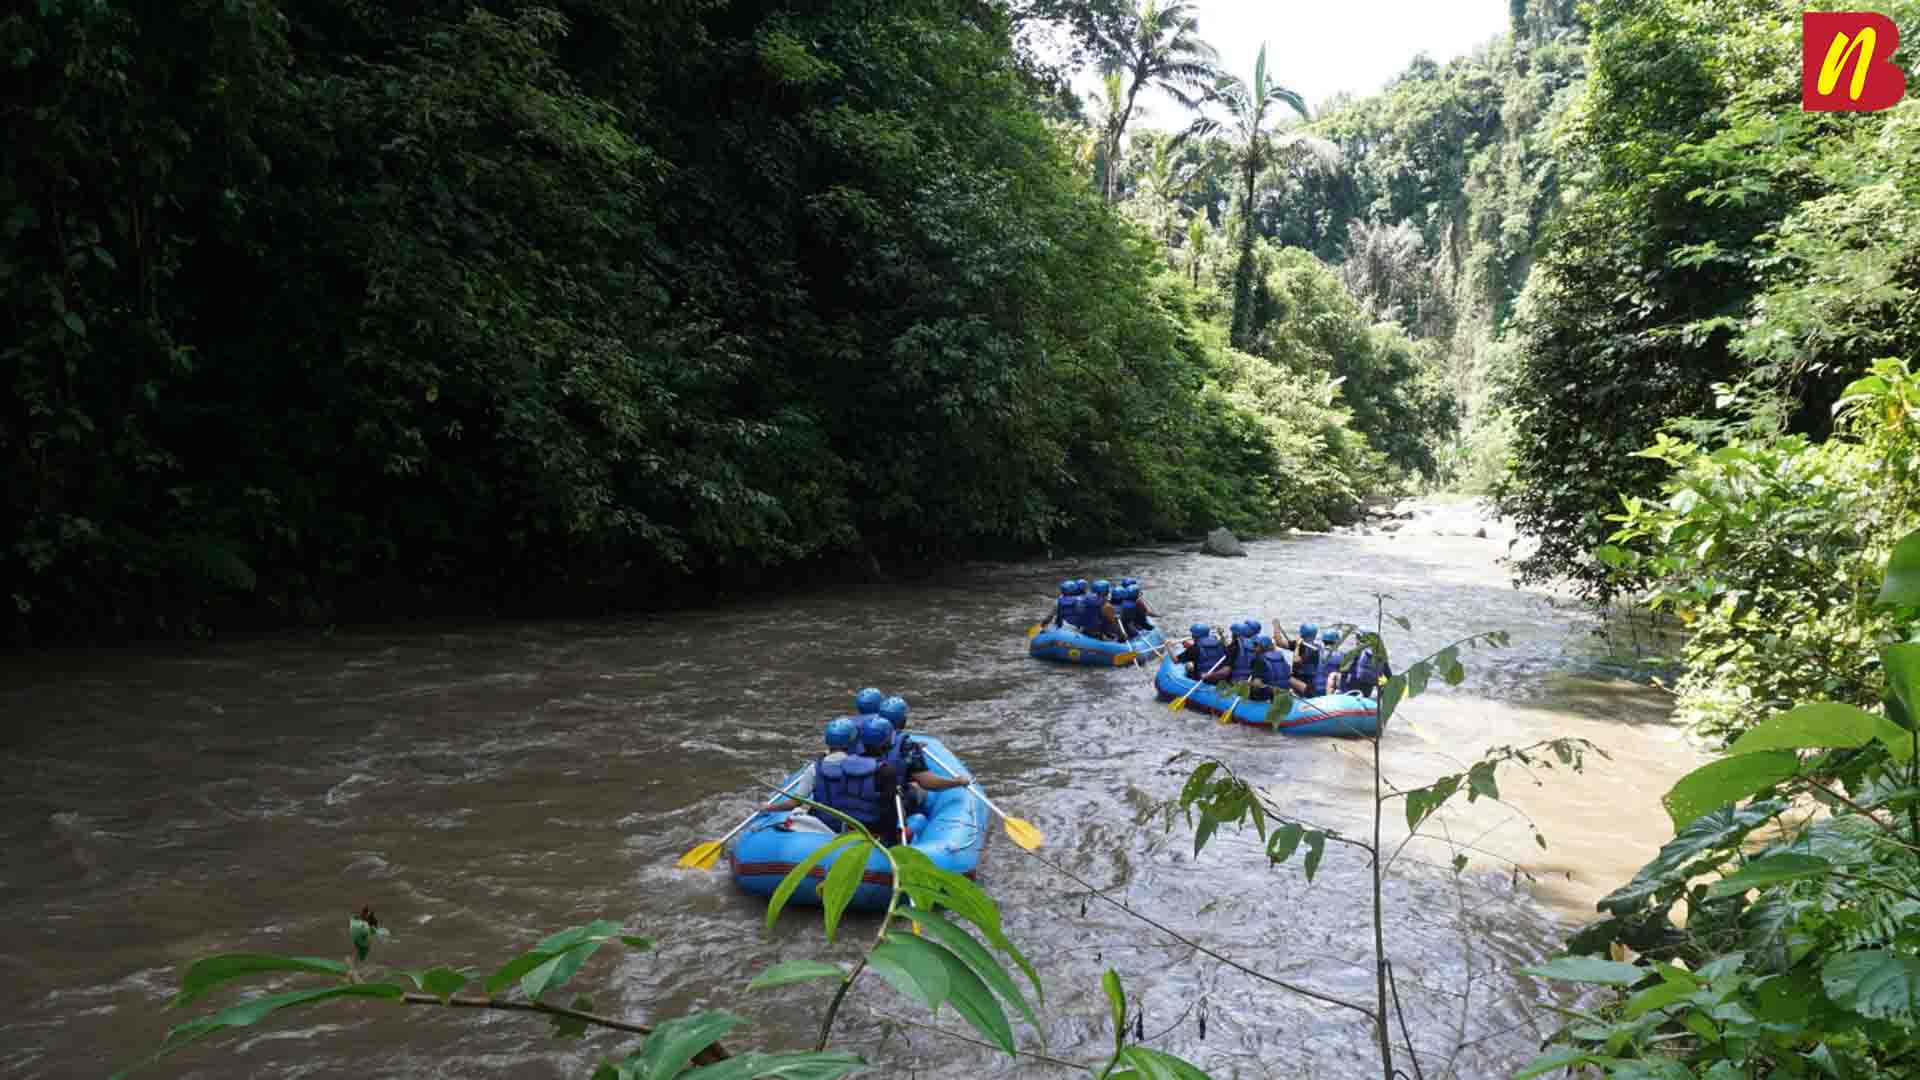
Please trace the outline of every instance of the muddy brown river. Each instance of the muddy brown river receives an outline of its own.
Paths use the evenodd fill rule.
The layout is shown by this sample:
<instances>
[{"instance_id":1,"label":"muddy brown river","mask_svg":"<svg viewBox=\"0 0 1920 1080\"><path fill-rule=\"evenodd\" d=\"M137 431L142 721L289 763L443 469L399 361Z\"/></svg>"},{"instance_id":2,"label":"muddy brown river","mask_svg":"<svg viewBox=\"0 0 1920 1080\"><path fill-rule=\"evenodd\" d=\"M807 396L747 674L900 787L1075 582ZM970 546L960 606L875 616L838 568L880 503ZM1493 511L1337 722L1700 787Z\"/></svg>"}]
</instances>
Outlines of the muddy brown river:
<instances>
[{"instance_id":1,"label":"muddy brown river","mask_svg":"<svg viewBox=\"0 0 1920 1080\"><path fill-rule=\"evenodd\" d=\"M725 871L682 872L675 857L737 823L760 793L818 747L821 725L867 683L908 697L912 722L957 749L997 802L1045 831L1044 855L1191 939L1272 975L1340 996L1371 1000L1369 891L1363 857L1336 844L1310 884L1295 863L1269 869L1255 837L1221 833L1196 860L1189 829L1140 819L1178 791L1187 768L1166 763L1183 749L1218 754L1301 818L1358 834L1367 827L1372 781L1367 743L1277 736L1157 704L1148 670L1068 668L1027 659L1023 635L1066 574L1141 577L1166 626L1243 618L1372 622L1377 590L1413 629L1388 636L1403 659L1479 630L1509 630L1511 648L1466 653L1468 680L1409 702L1383 742L1386 776L1407 787L1459 768L1488 747L1569 734L1610 750L1585 773L1501 774L1511 804L1458 805L1431 826L1471 849L1467 872L1454 876L1443 842L1415 841L1388 881L1388 938L1426 1078L1507 1076L1554 1025L1548 989L1514 970L1537 959L1671 836L1658 796L1700 757L1670 723L1662 694L1607 676L1592 622L1566 601L1509 586L1496 540L1426 535L1413 526L1399 535L1297 537L1250 544L1248 559L1213 559L1170 548L1118 552L1097 563L975 564L915 583L801 592L700 611L619 620L489 623L0 659L5 765L0 911L8 931L0 1074L43 1077L103 1076L149 1053L183 1013L162 1010L187 962L218 950L344 956L348 914L370 904L394 935L374 957L399 967L495 965L548 932L602 916L659 939L653 952L602 951L574 980L601 1011L643 1022L724 1006L752 1021L725 1040L732 1048L809 1046L827 1002L820 983L746 993L751 976L778 959L851 957L874 923L856 916L837 945L823 941L816 911L794 911L767 932L761 903L735 893ZM1111 1044L1100 973L1114 967L1142 1003L1146 1040L1224 1077L1378 1077L1364 1020L1254 981L1103 903L997 836L979 875L1045 982L1045 1055L1092 1064ZM537 1018L332 1001L196 1045L137 1075L157 1077L583 1077L623 1040L555 1041ZM1070 1075L1056 1065L982 1048L950 1009L931 1017L876 978L861 980L837 1028L838 1042L901 1075L959 1078ZM1397 802L1386 818L1389 839L1405 833ZM1018 1027L1023 1048L1041 1050L1039 1032Z\"/></svg>"}]
</instances>

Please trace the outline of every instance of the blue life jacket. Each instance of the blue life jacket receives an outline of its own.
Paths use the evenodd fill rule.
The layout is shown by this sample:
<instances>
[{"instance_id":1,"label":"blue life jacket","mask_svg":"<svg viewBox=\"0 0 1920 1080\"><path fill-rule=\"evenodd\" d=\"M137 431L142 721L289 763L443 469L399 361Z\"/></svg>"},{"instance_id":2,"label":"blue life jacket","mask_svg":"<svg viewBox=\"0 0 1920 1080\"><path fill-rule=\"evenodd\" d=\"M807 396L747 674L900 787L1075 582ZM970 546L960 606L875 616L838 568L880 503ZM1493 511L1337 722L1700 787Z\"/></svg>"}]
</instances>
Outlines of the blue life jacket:
<instances>
[{"instance_id":1,"label":"blue life jacket","mask_svg":"<svg viewBox=\"0 0 1920 1080\"><path fill-rule=\"evenodd\" d=\"M1062 596L1057 599L1056 612L1056 622L1074 626L1078 625L1079 598L1075 596Z\"/></svg>"},{"instance_id":2,"label":"blue life jacket","mask_svg":"<svg viewBox=\"0 0 1920 1080\"><path fill-rule=\"evenodd\" d=\"M913 742L904 732L897 732L880 760L892 766L904 807L912 808L918 804L920 795L924 793L916 786L909 786L908 761L915 749Z\"/></svg>"},{"instance_id":3,"label":"blue life jacket","mask_svg":"<svg viewBox=\"0 0 1920 1080\"><path fill-rule=\"evenodd\" d=\"M881 795L877 781L877 771L883 760L859 755L848 754L832 760L824 755L816 764L816 784L813 799L852 817L871 829L881 823L889 807ZM844 829L844 823L828 816L827 823L836 833Z\"/></svg>"},{"instance_id":4,"label":"blue life jacket","mask_svg":"<svg viewBox=\"0 0 1920 1080\"><path fill-rule=\"evenodd\" d=\"M1336 651L1324 657L1312 686L1313 693L1324 694L1334 692L1329 689L1330 678L1332 674L1338 671L1344 662L1344 654Z\"/></svg>"},{"instance_id":5,"label":"blue life jacket","mask_svg":"<svg viewBox=\"0 0 1920 1080\"><path fill-rule=\"evenodd\" d=\"M1347 686L1357 693L1370 694L1377 686L1380 674L1373 648L1369 647L1362 650L1356 660L1352 671L1345 681Z\"/></svg>"},{"instance_id":6,"label":"blue life jacket","mask_svg":"<svg viewBox=\"0 0 1920 1080\"><path fill-rule=\"evenodd\" d=\"M1230 680L1236 682L1244 682L1252 676L1254 658L1251 639L1241 638L1235 656L1230 666Z\"/></svg>"},{"instance_id":7,"label":"blue life jacket","mask_svg":"<svg viewBox=\"0 0 1920 1080\"><path fill-rule=\"evenodd\" d=\"M1291 659L1290 654L1278 649L1273 649L1259 656L1259 670L1262 681L1276 690L1286 689L1290 691Z\"/></svg>"},{"instance_id":8,"label":"blue life jacket","mask_svg":"<svg viewBox=\"0 0 1920 1080\"><path fill-rule=\"evenodd\" d=\"M1136 600L1130 598L1121 601L1118 605L1123 624L1128 627L1139 625L1142 615L1140 607Z\"/></svg>"},{"instance_id":9,"label":"blue life jacket","mask_svg":"<svg viewBox=\"0 0 1920 1080\"><path fill-rule=\"evenodd\" d=\"M907 759L913 747L911 738L901 732L897 732L879 759L892 766L898 782L904 784L907 778Z\"/></svg>"},{"instance_id":10,"label":"blue life jacket","mask_svg":"<svg viewBox=\"0 0 1920 1080\"><path fill-rule=\"evenodd\" d=\"M1218 663L1225 655L1225 648L1217 636L1209 635L1195 641L1198 652L1197 674L1204 675Z\"/></svg>"},{"instance_id":11,"label":"blue life jacket","mask_svg":"<svg viewBox=\"0 0 1920 1080\"><path fill-rule=\"evenodd\" d=\"M1075 624L1082 631L1091 632L1099 628L1101 621L1100 613L1102 602L1098 596L1091 593L1078 597L1078 618Z\"/></svg>"},{"instance_id":12,"label":"blue life jacket","mask_svg":"<svg viewBox=\"0 0 1920 1080\"><path fill-rule=\"evenodd\" d=\"M1299 652L1300 658L1294 665L1294 675L1312 688L1319 671L1321 652L1319 644L1308 644L1303 642Z\"/></svg>"}]
</instances>

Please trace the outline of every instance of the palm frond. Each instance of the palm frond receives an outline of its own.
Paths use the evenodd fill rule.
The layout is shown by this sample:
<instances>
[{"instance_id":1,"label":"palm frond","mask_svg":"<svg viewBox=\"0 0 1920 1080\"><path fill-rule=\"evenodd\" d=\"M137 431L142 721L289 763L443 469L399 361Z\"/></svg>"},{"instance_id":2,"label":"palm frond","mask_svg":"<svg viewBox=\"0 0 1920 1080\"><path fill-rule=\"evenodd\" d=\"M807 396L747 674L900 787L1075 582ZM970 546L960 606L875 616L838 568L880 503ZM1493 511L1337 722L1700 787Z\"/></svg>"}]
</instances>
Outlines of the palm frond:
<instances>
[{"instance_id":1,"label":"palm frond","mask_svg":"<svg viewBox=\"0 0 1920 1080\"><path fill-rule=\"evenodd\" d=\"M1268 96L1274 101L1288 106L1295 110L1303 120L1312 120L1310 112L1303 96L1298 92L1288 88L1271 85L1268 89Z\"/></svg>"},{"instance_id":2,"label":"palm frond","mask_svg":"<svg viewBox=\"0 0 1920 1080\"><path fill-rule=\"evenodd\" d=\"M1271 151L1273 155L1317 167L1321 171L1330 171L1344 161L1344 156L1339 146L1333 142L1306 132L1296 131L1274 135L1271 140Z\"/></svg>"}]
</instances>

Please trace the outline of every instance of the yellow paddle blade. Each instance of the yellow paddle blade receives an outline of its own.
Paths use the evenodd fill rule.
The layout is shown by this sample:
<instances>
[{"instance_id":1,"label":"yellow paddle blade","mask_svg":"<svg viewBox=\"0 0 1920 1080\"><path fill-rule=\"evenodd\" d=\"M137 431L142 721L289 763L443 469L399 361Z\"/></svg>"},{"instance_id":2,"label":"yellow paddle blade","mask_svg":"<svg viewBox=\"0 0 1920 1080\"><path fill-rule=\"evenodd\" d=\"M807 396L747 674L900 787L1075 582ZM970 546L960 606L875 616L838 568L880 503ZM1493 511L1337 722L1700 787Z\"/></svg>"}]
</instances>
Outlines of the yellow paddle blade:
<instances>
[{"instance_id":1,"label":"yellow paddle blade","mask_svg":"<svg viewBox=\"0 0 1920 1080\"><path fill-rule=\"evenodd\" d=\"M723 848L722 841L708 841L700 844L689 851L678 860L677 866L681 868L698 869L711 869L716 865Z\"/></svg>"},{"instance_id":2,"label":"yellow paddle blade","mask_svg":"<svg viewBox=\"0 0 1920 1080\"><path fill-rule=\"evenodd\" d=\"M1039 829L1030 822L1016 817L1003 817L1003 824L1008 835L1016 844L1029 851L1037 850L1045 840Z\"/></svg>"},{"instance_id":3,"label":"yellow paddle blade","mask_svg":"<svg viewBox=\"0 0 1920 1080\"><path fill-rule=\"evenodd\" d=\"M1123 652L1114 656L1114 666L1119 667L1123 667L1137 661L1137 654L1130 652Z\"/></svg>"},{"instance_id":4,"label":"yellow paddle blade","mask_svg":"<svg viewBox=\"0 0 1920 1080\"><path fill-rule=\"evenodd\" d=\"M1168 711L1172 713L1177 713L1185 706L1186 702L1193 692L1193 689L1175 699L1168 705Z\"/></svg>"},{"instance_id":5,"label":"yellow paddle blade","mask_svg":"<svg viewBox=\"0 0 1920 1080\"><path fill-rule=\"evenodd\" d=\"M1027 639L1031 640L1043 631L1043 624L1033 624L1028 630L1026 634Z\"/></svg>"},{"instance_id":6,"label":"yellow paddle blade","mask_svg":"<svg viewBox=\"0 0 1920 1080\"><path fill-rule=\"evenodd\" d=\"M1218 724L1225 725L1230 723L1232 715L1241 699L1235 698L1232 704L1218 717Z\"/></svg>"}]
</instances>

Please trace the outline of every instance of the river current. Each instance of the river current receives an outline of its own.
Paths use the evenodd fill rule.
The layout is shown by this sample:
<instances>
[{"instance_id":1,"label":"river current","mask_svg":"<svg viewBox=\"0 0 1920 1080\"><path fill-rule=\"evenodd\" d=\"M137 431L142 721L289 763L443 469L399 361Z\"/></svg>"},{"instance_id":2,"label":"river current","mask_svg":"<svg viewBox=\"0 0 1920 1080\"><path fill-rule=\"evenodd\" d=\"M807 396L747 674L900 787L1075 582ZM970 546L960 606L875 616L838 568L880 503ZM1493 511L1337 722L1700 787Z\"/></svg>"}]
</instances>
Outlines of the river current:
<instances>
[{"instance_id":1,"label":"river current","mask_svg":"<svg viewBox=\"0 0 1920 1080\"><path fill-rule=\"evenodd\" d=\"M1296 816L1358 836L1370 829L1372 759L1366 742L1274 736L1154 701L1150 669L1066 668L1028 659L1023 638L1065 576L1138 576L1170 629L1196 620L1375 624L1376 592L1412 629L1386 628L1400 664L1475 631L1508 630L1510 648L1465 652L1467 680L1408 702L1382 742L1385 777L1405 787L1460 769L1488 748L1571 735L1610 752L1585 771L1501 772L1503 802L1457 803L1428 826L1453 841L1415 840L1391 867L1385 929L1426 1078L1507 1076L1556 1025L1549 988L1515 970L1539 959L1672 835L1658 796L1701 757L1670 722L1662 693L1612 677L1593 622L1568 600L1508 584L1501 531L1475 538L1440 513L1388 534L1294 537L1251 543L1243 560L1152 547L1083 560L970 565L910 583L803 590L701 610L626 619L435 625L0 660L1 827L0 912L10 930L0 1074L99 1077L141 1058L193 1010L162 1010L186 963L219 950L345 956L347 917L367 904L392 933L374 957L397 967L494 966L551 931L604 916L659 940L653 951L604 950L568 985L592 994L595 1011L652 1023L698 1008L727 1007L751 1021L724 1040L733 1049L810 1046L827 1001L821 983L746 992L752 975L783 958L851 958L875 925L859 915L828 945L815 910L796 910L765 930L763 904L735 893L725 873L676 870L678 855L736 824L767 786L817 750L822 724L868 683L910 700L911 726L941 735L1000 804L1044 830L1043 856L1194 942L1276 977L1362 1002L1372 999L1370 892L1362 854L1331 844L1312 883L1295 860L1270 868L1255 837L1223 830L1196 859L1189 827L1153 816L1191 771L1181 752L1218 755ZM1145 1039L1225 1077L1378 1077L1365 1021L1251 979L1100 900L997 836L979 874L1046 986L1042 1034L1017 1024L1021 1046L1069 1062L1094 1063L1112 1044L1100 973L1113 967L1142 1008ZM152 1077L311 1076L583 1077L622 1040L554 1041L538 1018L331 1001L196 1045L138 1074ZM905 1075L960 1078L1068 1075L1056 1066L982 1047L951 1009L933 1017L873 977L855 988L835 1041ZM1406 830L1399 802L1384 823L1390 848Z\"/></svg>"}]
</instances>

